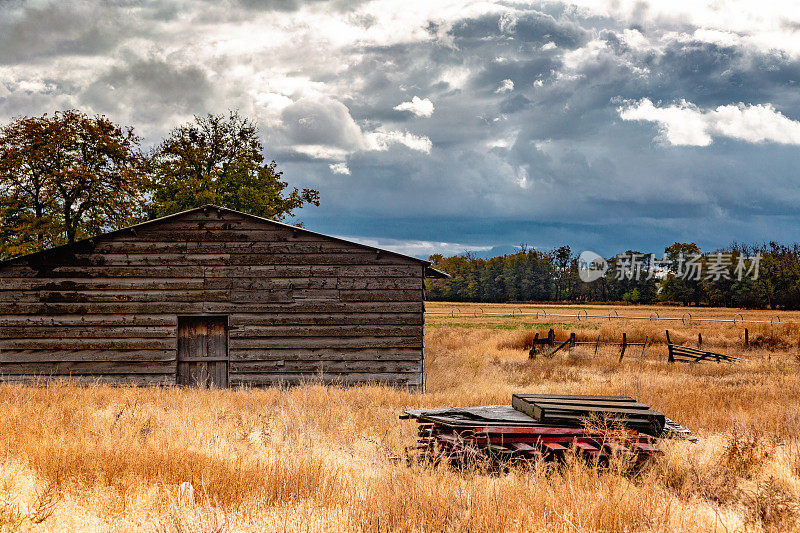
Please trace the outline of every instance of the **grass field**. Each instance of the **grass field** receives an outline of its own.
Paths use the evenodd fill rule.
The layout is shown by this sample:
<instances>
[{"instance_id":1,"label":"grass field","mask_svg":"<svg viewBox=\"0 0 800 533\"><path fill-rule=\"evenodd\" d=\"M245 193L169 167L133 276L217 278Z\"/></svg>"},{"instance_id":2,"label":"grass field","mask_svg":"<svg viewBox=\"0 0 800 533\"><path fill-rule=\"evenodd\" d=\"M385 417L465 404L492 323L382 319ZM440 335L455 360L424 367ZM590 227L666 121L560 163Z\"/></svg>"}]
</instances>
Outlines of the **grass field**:
<instances>
[{"instance_id":1,"label":"grass field","mask_svg":"<svg viewBox=\"0 0 800 533\"><path fill-rule=\"evenodd\" d=\"M0 386L0 531L386 531L800 531L800 353L798 341L800 313L780 313L781 325L749 325L752 350L742 352L743 325L714 323L703 325L626 321L491 317L479 316L430 317L426 331L426 394L416 394L377 385L348 389L312 385L288 389L201 391L197 390L96 387L81 388L65 382L43 387ZM513 392L630 394L694 430L700 443L670 442L663 445L664 454L635 475L616 469L597 469L575 460L560 466L536 464L497 476L396 460L415 439L414 423L396 419L403 408L508 403ZM528 360L525 344L536 327L543 332L553 326L561 340L574 330L580 340L618 340L624 330L632 343L649 338L645 356L632 349L620 363L616 347L586 347L549 359ZM675 342L693 345L700 330L707 348L748 358L740 364L669 365L663 340L667 326ZM680 316L686 309L593 306L588 313ZM732 318L732 310L692 309L693 316ZM742 312L745 318L768 320L775 312ZM484 311L541 306L483 306ZM428 310L448 310L456 305L428 304ZM458 304L463 312L478 307Z\"/></svg>"}]
</instances>

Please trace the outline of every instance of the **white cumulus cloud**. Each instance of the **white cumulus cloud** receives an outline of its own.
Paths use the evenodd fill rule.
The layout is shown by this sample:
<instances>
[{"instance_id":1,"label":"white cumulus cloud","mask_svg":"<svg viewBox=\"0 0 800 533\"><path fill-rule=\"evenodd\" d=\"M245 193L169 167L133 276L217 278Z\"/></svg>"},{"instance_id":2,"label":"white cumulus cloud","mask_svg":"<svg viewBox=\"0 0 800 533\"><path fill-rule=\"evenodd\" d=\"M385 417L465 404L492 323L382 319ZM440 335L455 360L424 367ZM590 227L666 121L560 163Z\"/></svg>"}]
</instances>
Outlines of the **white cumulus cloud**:
<instances>
[{"instance_id":1,"label":"white cumulus cloud","mask_svg":"<svg viewBox=\"0 0 800 533\"><path fill-rule=\"evenodd\" d=\"M504 79L494 93L501 94L513 91L514 87L514 82L510 79Z\"/></svg>"},{"instance_id":2,"label":"white cumulus cloud","mask_svg":"<svg viewBox=\"0 0 800 533\"><path fill-rule=\"evenodd\" d=\"M427 118L433 115L434 109L433 103L427 98L421 100L418 96L414 96L410 102L403 102L394 107L394 110L411 112L415 116Z\"/></svg>"},{"instance_id":3,"label":"white cumulus cloud","mask_svg":"<svg viewBox=\"0 0 800 533\"><path fill-rule=\"evenodd\" d=\"M377 131L366 133L365 137L371 150L384 151L394 144L399 144L404 145L410 149L426 153L430 153L432 146L432 142L428 137L415 135L409 132L393 130L389 131L378 129Z\"/></svg>"},{"instance_id":4,"label":"white cumulus cloud","mask_svg":"<svg viewBox=\"0 0 800 533\"><path fill-rule=\"evenodd\" d=\"M763 104L751 105L742 103L720 106L714 109L703 110L691 103L684 100L677 104L664 107L656 107L651 100L646 98L636 102L632 102L618 108L619 115L623 120L655 122L659 124L662 139L672 145L695 146L709 146L715 137L726 137L753 143L770 142L784 144L800 145L800 122L790 119L775 109L772 104Z\"/></svg>"},{"instance_id":5,"label":"white cumulus cloud","mask_svg":"<svg viewBox=\"0 0 800 533\"><path fill-rule=\"evenodd\" d=\"M342 162L334 163L328 165L330 169L334 174L350 175L351 172L347 164Z\"/></svg>"}]
</instances>

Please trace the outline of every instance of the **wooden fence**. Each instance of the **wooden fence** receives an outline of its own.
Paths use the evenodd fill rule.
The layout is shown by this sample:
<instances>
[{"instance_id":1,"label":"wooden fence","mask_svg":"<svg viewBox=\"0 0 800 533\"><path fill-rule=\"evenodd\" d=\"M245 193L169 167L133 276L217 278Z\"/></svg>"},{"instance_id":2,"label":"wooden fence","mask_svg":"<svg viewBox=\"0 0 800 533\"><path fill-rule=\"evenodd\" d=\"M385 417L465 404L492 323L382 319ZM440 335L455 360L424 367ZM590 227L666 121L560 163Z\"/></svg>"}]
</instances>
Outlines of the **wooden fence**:
<instances>
[{"instance_id":1,"label":"wooden fence","mask_svg":"<svg viewBox=\"0 0 800 533\"><path fill-rule=\"evenodd\" d=\"M540 351L544 357L549 358L565 348L570 352L576 345L594 345L594 355L597 355L599 346L619 346L621 349L618 361L622 361L628 346L642 346L640 358L644 357L649 338L647 335L644 342L627 342L627 333L623 331L621 342L601 341L599 334L596 341L577 341L575 332L571 333L567 339L559 343L555 339L555 330L551 328L548 332L548 336L540 339L538 331L534 336L529 353L529 358L534 359ZM703 339L702 334L698 333L697 348L673 344L667 330L666 334L669 362L699 362L709 360L734 363L741 360L741 358L733 356L702 350ZM749 331L745 327L744 334L744 349L749 349Z\"/></svg>"}]
</instances>

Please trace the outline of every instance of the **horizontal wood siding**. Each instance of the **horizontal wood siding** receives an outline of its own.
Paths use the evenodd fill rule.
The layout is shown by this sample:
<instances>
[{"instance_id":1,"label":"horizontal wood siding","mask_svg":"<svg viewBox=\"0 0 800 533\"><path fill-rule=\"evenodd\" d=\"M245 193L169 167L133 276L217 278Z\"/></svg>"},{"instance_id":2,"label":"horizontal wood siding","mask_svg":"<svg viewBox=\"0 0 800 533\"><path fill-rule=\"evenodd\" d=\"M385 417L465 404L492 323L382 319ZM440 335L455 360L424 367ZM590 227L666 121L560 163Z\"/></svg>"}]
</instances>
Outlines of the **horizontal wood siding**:
<instances>
[{"instance_id":1,"label":"horizontal wood siding","mask_svg":"<svg viewBox=\"0 0 800 533\"><path fill-rule=\"evenodd\" d=\"M324 381L345 384L384 382L418 387L422 385L423 350L423 264L395 254L378 252L338 240L211 209L207 214L199 211L76 246L72 253L55 252L0 266L0 380L15 381L69 377L83 382L156 384L175 383L178 315L227 315L229 328L229 384L254 386Z\"/></svg>"}]
</instances>

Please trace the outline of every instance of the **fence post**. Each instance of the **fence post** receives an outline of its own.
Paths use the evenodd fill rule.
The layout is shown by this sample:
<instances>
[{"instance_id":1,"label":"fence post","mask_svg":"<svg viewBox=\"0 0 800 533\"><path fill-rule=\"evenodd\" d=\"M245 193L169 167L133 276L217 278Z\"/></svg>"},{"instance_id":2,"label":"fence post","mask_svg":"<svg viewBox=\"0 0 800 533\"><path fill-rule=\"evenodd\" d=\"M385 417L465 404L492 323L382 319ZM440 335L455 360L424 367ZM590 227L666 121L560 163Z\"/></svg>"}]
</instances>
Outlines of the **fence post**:
<instances>
[{"instance_id":1,"label":"fence post","mask_svg":"<svg viewBox=\"0 0 800 533\"><path fill-rule=\"evenodd\" d=\"M748 328L745 328L744 331L744 347L745 349L749 349L749 333Z\"/></svg>"},{"instance_id":2,"label":"fence post","mask_svg":"<svg viewBox=\"0 0 800 533\"><path fill-rule=\"evenodd\" d=\"M600 340L600 335L598 332L598 335L595 347L594 355L596 356L598 351Z\"/></svg>"},{"instance_id":3,"label":"fence post","mask_svg":"<svg viewBox=\"0 0 800 533\"><path fill-rule=\"evenodd\" d=\"M701 349L702 347L702 334L700 333L698 333L698 349Z\"/></svg>"},{"instance_id":4,"label":"fence post","mask_svg":"<svg viewBox=\"0 0 800 533\"><path fill-rule=\"evenodd\" d=\"M666 330L666 337L668 349L668 362L674 363L674 357L672 351L672 343L671 343L668 330Z\"/></svg>"},{"instance_id":5,"label":"fence post","mask_svg":"<svg viewBox=\"0 0 800 533\"><path fill-rule=\"evenodd\" d=\"M640 359L644 357L645 353L645 351L649 337L647 334L643 344L642 349L640 356Z\"/></svg>"},{"instance_id":6,"label":"fence post","mask_svg":"<svg viewBox=\"0 0 800 533\"><path fill-rule=\"evenodd\" d=\"M573 331L570 335L569 340L569 353L571 353L576 344L576 335Z\"/></svg>"},{"instance_id":7,"label":"fence post","mask_svg":"<svg viewBox=\"0 0 800 533\"><path fill-rule=\"evenodd\" d=\"M529 352L529 359L535 359L536 355L538 336L539 338L539 334L537 331L534 338L532 347L530 351Z\"/></svg>"},{"instance_id":8,"label":"fence post","mask_svg":"<svg viewBox=\"0 0 800 533\"><path fill-rule=\"evenodd\" d=\"M619 359L620 363L623 359L624 355L627 345L626 333L624 332L623 331L622 338L622 348L621 353Z\"/></svg>"},{"instance_id":9,"label":"fence post","mask_svg":"<svg viewBox=\"0 0 800 533\"><path fill-rule=\"evenodd\" d=\"M551 328L548 333L548 345L552 347L555 343L555 336L554 329Z\"/></svg>"}]
</instances>

